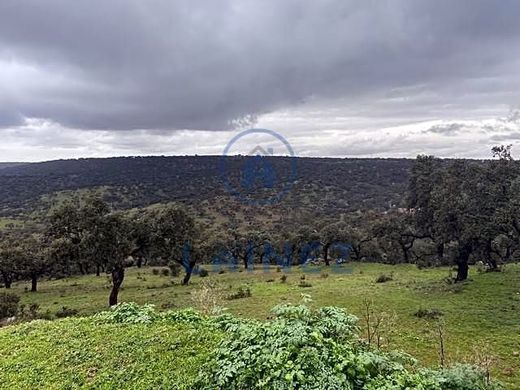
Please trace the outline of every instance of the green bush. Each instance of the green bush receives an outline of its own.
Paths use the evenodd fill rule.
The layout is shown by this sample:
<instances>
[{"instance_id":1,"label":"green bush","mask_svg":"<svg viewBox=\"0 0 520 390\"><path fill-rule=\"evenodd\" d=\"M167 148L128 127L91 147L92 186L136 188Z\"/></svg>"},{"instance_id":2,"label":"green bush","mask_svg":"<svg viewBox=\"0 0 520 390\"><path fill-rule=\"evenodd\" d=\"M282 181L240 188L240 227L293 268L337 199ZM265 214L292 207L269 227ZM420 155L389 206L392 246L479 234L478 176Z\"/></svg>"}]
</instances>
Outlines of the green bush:
<instances>
[{"instance_id":1,"label":"green bush","mask_svg":"<svg viewBox=\"0 0 520 390\"><path fill-rule=\"evenodd\" d=\"M358 336L357 318L338 308L330 307L313 311L304 306L277 306L273 311L275 320L265 323L253 321L235 324L232 330L199 373L195 388L220 390L229 389L281 389L324 389L389 390L412 389L435 390L471 390L500 389L498 384L488 384L485 375L473 367L461 366L439 371L421 369L414 360L407 355L399 353L385 353L369 347Z\"/></svg>"},{"instance_id":2,"label":"green bush","mask_svg":"<svg viewBox=\"0 0 520 390\"><path fill-rule=\"evenodd\" d=\"M61 309L56 312L56 317L59 318L63 318L75 316L78 314L78 310L70 308L63 306Z\"/></svg>"},{"instance_id":3,"label":"green bush","mask_svg":"<svg viewBox=\"0 0 520 390\"><path fill-rule=\"evenodd\" d=\"M20 298L16 294L4 292L0 294L0 319L2 319L17 316L19 309L19 304Z\"/></svg>"},{"instance_id":4,"label":"green bush","mask_svg":"<svg viewBox=\"0 0 520 390\"><path fill-rule=\"evenodd\" d=\"M209 272L205 269L201 267L200 267L198 271L199 276L202 277L207 277L209 274Z\"/></svg>"},{"instance_id":5,"label":"green bush","mask_svg":"<svg viewBox=\"0 0 520 390\"><path fill-rule=\"evenodd\" d=\"M120 304L113 306L110 311L101 312L93 316L94 318L102 322L123 323L131 324L146 323L152 323L158 316L154 309L154 306L149 304L141 306L135 303L120 303Z\"/></svg>"},{"instance_id":6,"label":"green bush","mask_svg":"<svg viewBox=\"0 0 520 390\"><path fill-rule=\"evenodd\" d=\"M375 281L377 283L385 283L393 280L393 276L392 275L382 274L380 275L379 275Z\"/></svg>"},{"instance_id":7,"label":"green bush","mask_svg":"<svg viewBox=\"0 0 520 390\"><path fill-rule=\"evenodd\" d=\"M228 298L230 300L245 298L251 297L252 295L250 288L247 286L240 286L236 292L229 295Z\"/></svg>"},{"instance_id":8,"label":"green bush","mask_svg":"<svg viewBox=\"0 0 520 390\"><path fill-rule=\"evenodd\" d=\"M438 309L434 308L430 309L420 309L413 315L419 318L433 319L437 319L443 315L442 311Z\"/></svg>"}]
</instances>

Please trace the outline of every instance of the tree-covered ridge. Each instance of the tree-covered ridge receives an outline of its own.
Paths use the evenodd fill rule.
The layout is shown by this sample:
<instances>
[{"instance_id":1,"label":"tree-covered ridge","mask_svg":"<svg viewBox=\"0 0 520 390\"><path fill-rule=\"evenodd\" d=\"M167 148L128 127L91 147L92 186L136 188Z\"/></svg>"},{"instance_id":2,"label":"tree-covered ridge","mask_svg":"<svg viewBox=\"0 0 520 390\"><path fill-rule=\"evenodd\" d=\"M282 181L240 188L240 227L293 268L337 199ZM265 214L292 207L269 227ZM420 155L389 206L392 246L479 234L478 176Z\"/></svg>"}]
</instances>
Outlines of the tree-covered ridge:
<instances>
[{"instance_id":1,"label":"tree-covered ridge","mask_svg":"<svg viewBox=\"0 0 520 390\"><path fill-rule=\"evenodd\" d=\"M219 166L223 158L219 156L184 156L180 157L130 157L95 159L61 160L10 167L0 170L0 195L3 215L15 215L47 206L41 199L60 191L102 188L106 190L106 198L118 208L140 207L167 201L180 201L195 204L220 197L230 197L222 181L222 176ZM399 159L344 159L322 158L297 158L296 180L290 192L282 200L280 207L285 209L298 208L314 210L318 207L325 215L360 209L387 209L400 203L406 186L411 160ZM287 166L289 159L284 157L266 157L280 174L279 181L289 180ZM236 174L251 157L236 156L224 158L229 166L229 171Z\"/></svg>"}]
</instances>

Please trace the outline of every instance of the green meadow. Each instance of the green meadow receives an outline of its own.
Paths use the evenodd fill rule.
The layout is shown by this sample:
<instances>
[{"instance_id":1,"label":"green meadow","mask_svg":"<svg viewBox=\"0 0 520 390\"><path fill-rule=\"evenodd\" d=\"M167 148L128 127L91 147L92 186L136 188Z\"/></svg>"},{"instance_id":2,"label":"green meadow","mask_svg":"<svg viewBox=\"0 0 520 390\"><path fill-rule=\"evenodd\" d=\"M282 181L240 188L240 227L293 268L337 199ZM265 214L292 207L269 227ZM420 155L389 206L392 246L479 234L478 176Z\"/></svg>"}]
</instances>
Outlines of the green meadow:
<instances>
[{"instance_id":1,"label":"green meadow","mask_svg":"<svg viewBox=\"0 0 520 390\"><path fill-rule=\"evenodd\" d=\"M284 271L273 267L240 272L228 270L222 273L211 271L206 278L194 275L189 286L180 285L180 279L165 275L164 268L143 267L128 269L120 296L120 302L153 303L158 310L179 309L202 304L195 297L203 285L211 285L218 289L221 299L215 303L225 311L241 316L266 320L270 318L270 309L280 303L299 303L306 299L312 307L331 306L341 307L360 318L361 332L366 332L367 305L372 315L384 315L387 321L382 348L402 350L418 358L424 366L439 366L439 342L438 329L442 327L447 362L467 362L475 364L490 362L492 374L510 388L520 388L520 264L507 265L503 272L479 273L475 267L470 270L470 281L460 284L448 283L450 268L419 269L413 265L387 265L367 263L353 263L334 270L324 267L294 268ZM40 312L52 317L64 307L76 310L78 316L87 316L106 309L111 282L106 275L99 276L89 275L40 282L38 292L30 293L28 283L16 283L11 290L21 296L21 303L27 306L38 303ZM60 325L55 328L50 324L41 325L51 333L62 332L64 338L70 333L64 329L67 320L60 320ZM238 299L227 299L242 287L248 287L252 296ZM101 336L112 342L119 336L108 329L100 328ZM415 314L420 311L439 313L437 318L419 317ZM13 326L0 330L3 341L11 339L5 337ZM384 274L392 279L378 284L375 279ZM9 346L0 346L0 356L5 355ZM145 343L148 336L140 336L139 341ZM20 340L13 339L11 347ZM167 328L157 332L170 332Z\"/></svg>"}]
</instances>

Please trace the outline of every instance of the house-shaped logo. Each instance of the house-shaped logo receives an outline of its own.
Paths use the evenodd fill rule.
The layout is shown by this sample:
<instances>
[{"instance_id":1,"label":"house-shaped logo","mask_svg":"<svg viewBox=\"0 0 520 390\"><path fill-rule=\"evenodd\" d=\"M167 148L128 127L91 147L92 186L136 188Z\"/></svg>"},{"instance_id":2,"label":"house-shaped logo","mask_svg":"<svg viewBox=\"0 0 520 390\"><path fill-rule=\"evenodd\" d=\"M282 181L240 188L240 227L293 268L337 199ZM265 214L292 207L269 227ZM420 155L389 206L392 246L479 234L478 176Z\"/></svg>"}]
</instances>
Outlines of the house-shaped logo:
<instances>
[{"instance_id":1,"label":"house-shaped logo","mask_svg":"<svg viewBox=\"0 0 520 390\"><path fill-rule=\"evenodd\" d=\"M262 147L263 146L258 145L253 149L249 152L250 157L251 156L272 156L274 153L273 148L267 148L267 150Z\"/></svg>"},{"instance_id":2,"label":"house-shaped logo","mask_svg":"<svg viewBox=\"0 0 520 390\"><path fill-rule=\"evenodd\" d=\"M248 153L250 156L243 168L241 178L241 185L243 189L250 191L254 189L256 185L260 184L263 188L273 188L276 181L276 174L272 162L265 158L273 155L273 149L269 148L265 149L258 145Z\"/></svg>"}]
</instances>

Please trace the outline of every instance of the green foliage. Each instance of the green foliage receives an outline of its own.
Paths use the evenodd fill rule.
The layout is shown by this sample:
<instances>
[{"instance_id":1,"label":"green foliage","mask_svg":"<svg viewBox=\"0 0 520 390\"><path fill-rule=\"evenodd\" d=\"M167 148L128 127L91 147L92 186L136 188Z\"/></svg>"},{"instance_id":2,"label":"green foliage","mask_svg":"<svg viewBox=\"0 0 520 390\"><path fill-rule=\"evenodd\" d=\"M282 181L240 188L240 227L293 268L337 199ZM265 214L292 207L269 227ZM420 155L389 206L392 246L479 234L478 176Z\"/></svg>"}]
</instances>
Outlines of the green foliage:
<instances>
[{"instance_id":1,"label":"green foliage","mask_svg":"<svg viewBox=\"0 0 520 390\"><path fill-rule=\"evenodd\" d=\"M0 295L0 319L16 316L19 310L19 303L20 299L18 295L11 293L2 292Z\"/></svg>"},{"instance_id":2,"label":"green foliage","mask_svg":"<svg viewBox=\"0 0 520 390\"><path fill-rule=\"evenodd\" d=\"M235 292L229 295L228 298L230 300L245 298L251 297L252 296L251 289L246 285L241 285L243 286L239 286L238 290Z\"/></svg>"},{"instance_id":3,"label":"green foliage","mask_svg":"<svg viewBox=\"0 0 520 390\"><path fill-rule=\"evenodd\" d=\"M168 322L174 322L194 324L200 324L206 321L206 318L197 311L191 308L177 311L169 311L161 314L160 318ZM157 319L158 317L153 317Z\"/></svg>"},{"instance_id":4,"label":"green foliage","mask_svg":"<svg viewBox=\"0 0 520 390\"><path fill-rule=\"evenodd\" d=\"M408 388L428 390L489 390L502 388L497 384L490 382L480 370L469 366L460 366L434 371L420 368L408 355L395 352L385 353L368 347L358 336L357 318L338 308L330 307L312 310L305 306L280 305L273 309L274 320L267 322L243 319L227 314L211 317L203 316L192 309L157 314L151 306L126 303L90 318L66 319L54 322L36 321L0 331L0 382L11 388L34 388L37 384L52 387L139 388L211 389L307 389L398 390Z\"/></svg>"},{"instance_id":5,"label":"green foliage","mask_svg":"<svg viewBox=\"0 0 520 390\"><path fill-rule=\"evenodd\" d=\"M158 316L154 309L154 306L149 304L142 306L140 306L134 303L122 303L112 307L111 310L99 313L94 316L97 320L107 322L127 324L144 324L153 322Z\"/></svg>"},{"instance_id":6,"label":"green foliage","mask_svg":"<svg viewBox=\"0 0 520 390\"><path fill-rule=\"evenodd\" d=\"M413 362L404 355L370 350L357 336L357 318L340 309L331 307L313 311L304 306L283 305L272 309L276 319L268 323L252 322L235 326L232 333L212 355L210 360L200 372L196 385L197 389L321 389L393 389L416 388L436 390L453 389L459 390L499 388L492 385L488 386L484 374L472 368L458 367L451 370L436 371L422 370L409 364Z\"/></svg>"}]
</instances>

